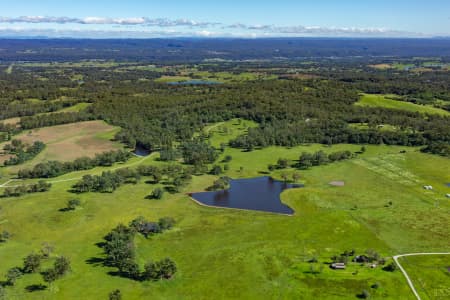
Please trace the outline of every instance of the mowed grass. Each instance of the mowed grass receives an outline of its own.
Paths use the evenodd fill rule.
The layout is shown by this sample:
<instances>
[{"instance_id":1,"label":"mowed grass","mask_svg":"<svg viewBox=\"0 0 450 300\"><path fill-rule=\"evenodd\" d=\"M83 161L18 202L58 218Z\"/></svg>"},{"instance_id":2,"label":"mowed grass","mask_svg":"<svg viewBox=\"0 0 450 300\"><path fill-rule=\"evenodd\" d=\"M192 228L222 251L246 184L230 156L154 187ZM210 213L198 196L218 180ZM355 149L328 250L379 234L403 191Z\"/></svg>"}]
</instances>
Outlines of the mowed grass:
<instances>
[{"instance_id":1,"label":"mowed grass","mask_svg":"<svg viewBox=\"0 0 450 300\"><path fill-rule=\"evenodd\" d=\"M361 99L354 105L373 107L382 107L391 109L406 110L406 111L423 113L432 114L437 114L446 116L450 116L450 113L442 109L437 108L430 106L424 105L420 105L403 101L399 101L391 99L389 99L390 95L366 94L362 94Z\"/></svg>"},{"instance_id":2,"label":"mowed grass","mask_svg":"<svg viewBox=\"0 0 450 300\"><path fill-rule=\"evenodd\" d=\"M260 212L230 210L199 206L183 193L204 190L218 177L210 175L195 176L191 184L178 194L165 194L161 201L144 199L157 186L145 183L145 177L137 185L125 185L112 194L91 193L75 195L68 192L73 182L56 182L49 193L0 199L0 230L9 230L13 235L11 240L0 245L0 274L4 274L10 267L21 265L23 256L39 249L45 240L56 247L55 255L66 255L72 260L72 273L54 283L51 289L29 293L25 289L28 285L44 283L39 275L27 275L19 279L15 287L7 287L8 294L20 299L105 299L109 292L118 288L127 299L353 299L364 290L368 290L374 299L414 299L400 271L386 272L379 267L372 269L364 265L350 264L346 270L333 271L325 264L331 257L353 248L360 254L369 249L374 249L386 257L401 253L423 251L445 251L448 245L450 219L448 212L450 206L444 194L448 189L450 163L448 159L421 153L414 148L379 146L367 146L367 151L354 159L300 171L292 168L267 174L267 165L275 163L278 158L288 158L293 164L302 152L350 150L355 153L361 146L353 145L335 145L331 147L314 144L290 148L273 147L247 152L227 147L218 161L231 154L230 169L224 174L234 178L268 175L280 178L281 172L300 172L305 188L286 190L280 198L296 211L293 217ZM95 245L109 231L119 223L125 224L140 215L154 221L163 216L173 216L177 221L175 228L163 234L147 239L136 237L137 261L142 268L146 261L168 256L175 260L179 269L173 280L156 282L138 282L106 274L114 269L93 263L94 258L102 258L102 250ZM234 120L206 127L212 134L211 141L215 146L225 140L227 135L220 126L236 128L228 132L228 138L233 137L240 126ZM71 212L59 212L72 197L79 197L82 203L81 208ZM150 164L161 164L155 155L146 160L135 158L127 165ZM308 260L315 256L320 261L313 267L322 271L317 274L312 274ZM333 180L345 181L344 187L333 187L328 184ZM422 187L425 183L435 186L434 191L425 191ZM57 179L67 179L80 174L67 174ZM433 281L433 273L424 274L428 281ZM370 287L375 283L379 284L378 290Z\"/></svg>"},{"instance_id":3,"label":"mowed grass","mask_svg":"<svg viewBox=\"0 0 450 300\"><path fill-rule=\"evenodd\" d=\"M30 144L38 140L46 143L46 148L33 160L21 165L7 168L13 172L20 168L34 165L40 162L50 160L69 161L82 156L87 156L91 157L98 153L116 149L120 149L121 145L115 142L111 141L118 128L109 125L102 121L88 121L35 129L21 133L14 138ZM4 147L5 143L1 143L0 148Z\"/></svg>"},{"instance_id":4,"label":"mowed grass","mask_svg":"<svg viewBox=\"0 0 450 300\"><path fill-rule=\"evenodd\" d=\"M257 127L257 123L250 121L245 121L238 119L234 119L222 122L207 126L203 129L203 133L209 136L209 141L211 145L217 148L221 146L221 144L226 144L232 139L236 138L241 135L246 134L249 128Z\"/></svg>"},{"instance_id":5,"label":"mowed grass","mask_svg":"<svg viewBox=\"0 0 450 300\"><path fill-rule=\"evenodd\" d=\"M450 295L449 280L450 282L450 255L419 255L417 256L409 256L400 258L399 261L410 277L418 293L423 300L428 299L432 300L437 299L447 299Z\"/></svg>"}]
</instances>

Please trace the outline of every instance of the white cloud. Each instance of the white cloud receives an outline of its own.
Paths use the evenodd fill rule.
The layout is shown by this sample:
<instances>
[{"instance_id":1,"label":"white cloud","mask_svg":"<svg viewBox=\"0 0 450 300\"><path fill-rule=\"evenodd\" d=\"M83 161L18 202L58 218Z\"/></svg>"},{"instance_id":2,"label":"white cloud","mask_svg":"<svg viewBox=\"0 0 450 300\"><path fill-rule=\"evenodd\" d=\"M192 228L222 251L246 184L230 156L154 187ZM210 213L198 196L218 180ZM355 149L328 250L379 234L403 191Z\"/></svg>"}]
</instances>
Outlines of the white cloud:
<instances>
[{"instance_id":1,"label":"white cloud","mask_svg":"<svg viewBox=\"0 0 450 300\"><path fill-rule=\"evenodd\" d=\"M22 16L20 17L0 17L0 23L43 23L66 24L95 24L118 25L143 25L163 27L188 26L189 27L202 27L215 25L219 23L205 22L200 22L187 19L181 19L173 20L162 18L153 19L145 17L127 18L118 18L96 17L95 16L83 18L57 17L47 16Z\"/></svg>"},{"instance_id":2,"label":"white cloud","mask_svg":"<svg viewBox=\"0 0 450 300\"><path fill-rule=\"evenodd\" d=\"M132 18L88 17L83 18L40 16L0 17L0 24L35 24L39 23L48 24L68 24L91 25L90 28L83 31L86 35L90 31L98 32L102 29L104 33L110 32L115 35L115 32L128 32L134 37L140 34L144 37L148 36L148 32L154 32L156 31L140 30L145 27L156 29L172 28L176 30L164 32L177 32L182 36L227 37L225 36L250 37L297 37L306 36L329 37L420 37L425 35L418 33L414 33L383 28L334 27L306 26L299 25L293 26L270 25L264 24L250 25L242 23L238 23L230 25L213 22L200 22L188 19L178 19L174 20L163 18L136 17ZM118 30L104 29L103 25L109 25L115 29L123 28L127 26L126 30ZM194 28L201 28L201 31L189 31ZM49 29L48 31L52 33L61 31ZM129 26L139 26L142 28L132 28ZM99 28L91 29L96 24ZM63 32L69 32L71 29L67 29Z\"/></svg>"}]
</instances>

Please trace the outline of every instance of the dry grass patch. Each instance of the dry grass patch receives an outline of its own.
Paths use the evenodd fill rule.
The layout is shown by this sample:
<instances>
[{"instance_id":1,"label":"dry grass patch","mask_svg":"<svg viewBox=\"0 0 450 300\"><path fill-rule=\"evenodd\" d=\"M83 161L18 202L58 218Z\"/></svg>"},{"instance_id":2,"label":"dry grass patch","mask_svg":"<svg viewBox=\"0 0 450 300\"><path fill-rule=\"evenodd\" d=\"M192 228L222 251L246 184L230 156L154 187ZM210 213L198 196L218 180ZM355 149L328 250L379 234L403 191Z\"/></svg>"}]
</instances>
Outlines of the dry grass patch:
<instances>
[{"instance_id":1,"label":"dry grass patch","mask_svg":"<svg viewBox=\"0 0 450 300\"><path fill-rule=\"evenodd\" d=\"M385 64L375 64L369 65L369 67L380 70L384 70L392 68L393 67L389 64L383 63Z\"/></svg>"},{"instance_id":2,"label":"dry grass patch","mask_svg":"<svg viewBox=\"0 0 450 300\"><path fill-rule=\"evenodd\" d=\"M5 119L0 121L0 123L12 125L15 125L19 123L20 121L20 117L13 117L15 118L11 118Z\"/></svg>"}]
</instances>

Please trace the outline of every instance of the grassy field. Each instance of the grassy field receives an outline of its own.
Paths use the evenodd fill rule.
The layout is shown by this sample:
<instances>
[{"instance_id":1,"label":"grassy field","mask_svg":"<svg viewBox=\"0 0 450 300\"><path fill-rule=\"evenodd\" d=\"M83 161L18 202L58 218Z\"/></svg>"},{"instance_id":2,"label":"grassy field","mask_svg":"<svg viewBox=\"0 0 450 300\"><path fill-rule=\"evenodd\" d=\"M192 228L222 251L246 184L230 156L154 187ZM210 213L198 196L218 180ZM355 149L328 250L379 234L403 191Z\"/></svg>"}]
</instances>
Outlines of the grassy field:
<instances>
[{"instance_id":1,"label":"grassy field","mask_svg":"<svg viewBox=\"0 0 450 300\"><path fill-rule=\"evenodd\" d=\"M135 185L125 185L113 193L92 193L75 195L68 192L73 181L54 183L51 191L47 193L0 199L0 230L8 230L13 236L8 242L0 244L0 275L10 268L22 264L22 258L32 251L38 251L44 241L55 245L55 254L67 255L72 260L72 272L43 291L28 292L25 287L43 282L39 275L26 275L13 287L7 287L8 294L14 299L105 299L110 291L119 288L126 299L355 299L365 289L371 294L371 299L415 299L400 271L386 272L379 267L374 269L358 264L350 264L346 270L334 271L327 267L331 256L353 248L360 254L372 248L385 257L408 252L448 250L450 201L444 197L448 190L450 161L445 158L419 153L416 148L377 146L367 146L367 151L354 159L300 171L304 188L287 190L281 195L282 200L296 211L293 217L259 212L230 210L198 206L184 192L204 190L218 177L210 175L196 176L183 193L165 194L162 200L145 200L155 186L144 182L145 178ZM139 236L136 240L138 260L141 267L148 259L158 259L168 256L176 261L179 271L172 280L156 282L138 282L106 274L113 269L91 262L102 257L102 251L95 244L101 241L104 235L119 223L126 223L140 215L154 221L163 216L170 216L178 220L175 228L163 234L146 239ZM260 176L267 173L267 165L275 163L278 158L288 158L293 164L302 152L349 150L355 152L361 148L356 145L335 145L331 147L314 144L290 148L273 147L247 152L227 147L218 161L227 155L233 156L226 175L234 178ZM234 120L205 127L213 145L220 145L253 124ZM135 158L121 166L135 166L139 164L161 164L155 155L145 159ZM82 203L81 208L70 212L59 212L72 197L78 197ZM100 173L104 168L68 174L54 180L65 180L89 173ZM435 271L421 274L424 281L433 282ZM318 260L313 267L321 271L313 274L308 260L315 256ZM334 180L343 180L346 186L336 188L328 184ZM421 187L426 184L435 186L433 191L427 191ZM269 175L279 178L282 171L275 171ZM290 173L297 171L292 168L283 171ZM371 288L377 282L378 288Z\"/></svg>"},{"instance_id":2,"label":"grassy field","mask_svg":"<svg viewBox=\"0 0 450 300\"><path fill-rule=\"evenodd\" d=\"M428 299L432 300L437 299L448 299L450 292L449 282L450 278L450 255L423 255L421 256L410 256L401 258L400 262L410 277L418 293L423 300Z\"/></svg>"},{"instance_id":3,"label":"grassy field","mask_svg":"<svg viewBox=\"0 0 450 300\"><path fill-rule=\"evenodd\" d=\"M436 114L450 116L450 113L442 109L436 108L431 106L421 105L416 104L403 101L399 101L391 99L391 95L366 94L362 94L361 99L355 105L374 107L382 107L386 108L404 110L414 112L424 113L431 114Z\"/></svg>"},{"instance_id":4,"label":"grassy field","mask_svg":"<svg viewBox=\"0 0 450 300\"><path fill-rule=\"evenodd\" d=\"M187 70L179 71L177 76L163 76L154 80L157 82L162 82L162 83L183 81L194 80L200 80L216 82L227 83L233 83L252 80L258 80L265 79L263 80L274 79L278 76L262 73L250 72L245 72L237 74L232 73L228 72L218 72L198 71L195 69L189 69Z\"/></svg>"},{"instance_id":5,"label":"grassy field","mask_svg":"<svg viewBox=\"0 0 450 300\"><path fill-rule=\"evenodd\" d=\"M46 143L46 148L33 160L21 165L8 168L9 173L21 168L31 166L43 161L52 160L69 161L82 156L93 156L98 153L120 148L121 146L111 140L118 129L109 125L102 121L88 121L35 129L22 133L14 137L30 144L38 140ZM2 149L5 143L1 143L0 147Z\"/></svg>"}]
</instances>

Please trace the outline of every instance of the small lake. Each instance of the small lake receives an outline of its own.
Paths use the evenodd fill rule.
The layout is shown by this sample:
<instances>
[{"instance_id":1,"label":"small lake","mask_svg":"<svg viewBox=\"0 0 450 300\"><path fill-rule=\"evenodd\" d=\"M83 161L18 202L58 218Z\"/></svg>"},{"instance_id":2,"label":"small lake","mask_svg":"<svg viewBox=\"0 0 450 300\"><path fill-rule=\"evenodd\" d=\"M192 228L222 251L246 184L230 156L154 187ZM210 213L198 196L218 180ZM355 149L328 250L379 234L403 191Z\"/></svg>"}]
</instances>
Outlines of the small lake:
<instances>
[{"instance_id":1,"label":"small lake","mask_svg":"<svg viewBox=\"0 0 450 300\"><path fill-rule=\"evenodd\" d=\"M230 189L225 190L206 192L194 193L190 194L192 198L204 205L212 206L251 210L262 211L292 215L295 211L281 202L280 195L285 189L304 187L299 184L291 184L275 180L270 177L259 177L255 178L230 180Z\"/></svg>"},{"instance_id":2,"label":"small lake","mask_svg":"<svg viewBox=\"0 0 450 300\"><path fill-rule=\"evenodd\" d=\"M133 152L136 156L140 156L142 157L150 155L151 151L141 146L136 146L134 151Z\"/></svg>"},{"instance_id":3,"label":"small lake","mask_svg":"<svg viewBox=\"0 0 450 300\"><path fill-rule=\"evenodd\" d=\"M184 81L180 81L168 82L169 85L212 85L221 84L221 82L204 80L188 80Z\"/></svg>"}]
</instances>

